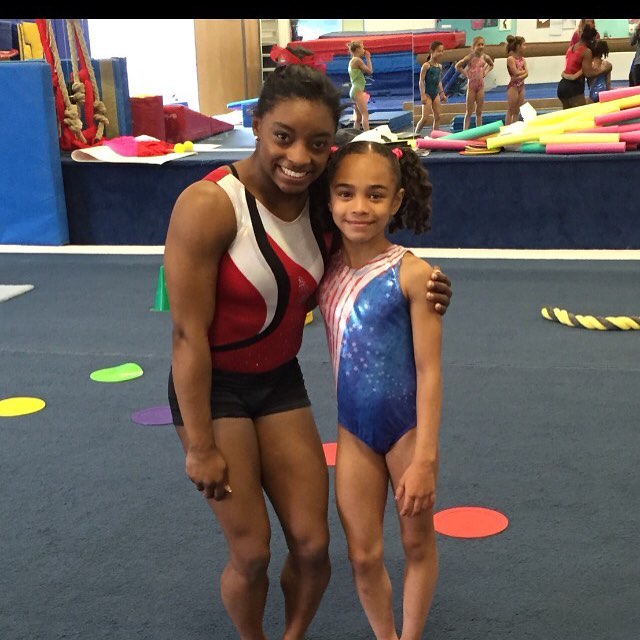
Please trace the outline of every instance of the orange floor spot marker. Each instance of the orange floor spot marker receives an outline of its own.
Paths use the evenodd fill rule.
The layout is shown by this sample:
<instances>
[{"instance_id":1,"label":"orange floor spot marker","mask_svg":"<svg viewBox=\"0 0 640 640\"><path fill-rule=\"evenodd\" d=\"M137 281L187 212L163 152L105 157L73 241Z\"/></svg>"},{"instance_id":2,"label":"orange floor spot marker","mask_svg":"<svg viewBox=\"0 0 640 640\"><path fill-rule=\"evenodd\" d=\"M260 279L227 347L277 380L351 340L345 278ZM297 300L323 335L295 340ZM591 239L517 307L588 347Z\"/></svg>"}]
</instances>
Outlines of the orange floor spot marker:
<instances>
[{"instance_id":1,"label":"orange floor spot marker","mask_svg":"<svg viewBox=\"0 0 640 640\"><path fill-rule=\"evenodd\" d=\"M443 510L434 514L434 527L437 532L451 537L466 538L478 538L491 536L499 533L506 529L509 521L502 513L488 508L469 506L463 506Z\"/></svg>"}]
</instances>

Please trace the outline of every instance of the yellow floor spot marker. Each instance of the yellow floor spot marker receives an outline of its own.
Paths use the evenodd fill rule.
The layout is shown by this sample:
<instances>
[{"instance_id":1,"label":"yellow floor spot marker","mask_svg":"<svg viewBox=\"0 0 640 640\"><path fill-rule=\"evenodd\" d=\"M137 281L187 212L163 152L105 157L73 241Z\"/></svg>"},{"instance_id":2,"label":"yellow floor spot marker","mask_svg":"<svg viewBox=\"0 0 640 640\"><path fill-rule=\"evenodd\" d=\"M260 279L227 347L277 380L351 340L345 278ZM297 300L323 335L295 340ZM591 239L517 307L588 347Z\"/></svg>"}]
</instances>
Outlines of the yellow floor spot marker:
<instances>
[{"instance_id":1,"label":"yellow floor spot marker","mask_svg":"<svg viewBox=\"0 0 640 640\"><path fill-rule=\"evenodd\" d=\"M34 413L43 409L46 405L45 401L39 398L31 397L13 397L0 400L0 417L14 417Z\"/></svg>"}]
</instances>

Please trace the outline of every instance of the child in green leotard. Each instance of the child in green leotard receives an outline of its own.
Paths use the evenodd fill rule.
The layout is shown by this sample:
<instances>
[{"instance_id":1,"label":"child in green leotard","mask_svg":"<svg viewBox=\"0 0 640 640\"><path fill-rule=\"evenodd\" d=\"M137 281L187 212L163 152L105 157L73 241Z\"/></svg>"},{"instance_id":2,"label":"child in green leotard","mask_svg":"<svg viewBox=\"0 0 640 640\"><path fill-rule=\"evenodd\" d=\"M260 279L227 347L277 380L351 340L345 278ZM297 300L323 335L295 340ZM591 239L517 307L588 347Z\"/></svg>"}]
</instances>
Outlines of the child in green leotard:
<instances>
[{"instance_id":1,"label":"child in green leotard","mask_svg":"<svg viewBox=\"0 0 640 640\"><path fill-rule=\"evenodd\" d=\"M355 119L354 128L365 130L369 130L369 122L367 102L368 96L365 91L365 80L364 73L370 75L373 71L370 52L365 49L363 43L359 41L353 41L347 45L352 57L351 58L348 65L348 71L351 83L350 93L349 94L354 104L354 113ZM366 60L366 64L362 59L363 55Z\"/></svg>"}]
</instances>

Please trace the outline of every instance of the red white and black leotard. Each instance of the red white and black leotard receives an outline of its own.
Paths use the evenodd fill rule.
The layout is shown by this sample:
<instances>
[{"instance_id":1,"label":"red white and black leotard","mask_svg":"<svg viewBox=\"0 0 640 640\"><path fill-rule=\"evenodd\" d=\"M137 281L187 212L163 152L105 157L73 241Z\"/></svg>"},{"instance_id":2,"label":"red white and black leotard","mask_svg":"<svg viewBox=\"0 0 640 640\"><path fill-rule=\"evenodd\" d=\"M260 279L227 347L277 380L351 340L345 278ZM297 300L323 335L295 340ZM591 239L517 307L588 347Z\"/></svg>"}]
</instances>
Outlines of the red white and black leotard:
<instances>
[{"instance_id":1,"label":"red white and black leotard","mask_svg":"<svg viewBox=\"0 0 640 640\"><path fill-rule=\"evenodd\" d=\"M234 167L220 167L203 178L215 182L223 189L230 199L236 215L237 229L236 237L219 263L216 293L215 314L209 333L213 369L247 373L269 371L293 359L300 349L306 314L306 303L317 287L323 275L326 252L322 232L311 220L308 200L299 216L291 222L281 220L255 199L238 179Z\"/></svg>"}]
</instances>

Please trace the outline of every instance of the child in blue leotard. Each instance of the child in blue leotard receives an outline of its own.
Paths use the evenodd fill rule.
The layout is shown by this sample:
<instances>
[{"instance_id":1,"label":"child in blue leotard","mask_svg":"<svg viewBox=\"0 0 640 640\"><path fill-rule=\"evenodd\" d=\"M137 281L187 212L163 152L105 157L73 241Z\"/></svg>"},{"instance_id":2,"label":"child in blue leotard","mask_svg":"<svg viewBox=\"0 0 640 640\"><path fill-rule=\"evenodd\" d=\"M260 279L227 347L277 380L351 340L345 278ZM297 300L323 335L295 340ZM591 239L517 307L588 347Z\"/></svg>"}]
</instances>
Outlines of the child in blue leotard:
<instances>
[{"instance_id":1,"label":"child in blue leotard","mask_svg":"<svg viewBox=\"0 0 640 640\"><path fill-rule=\"evenodd\" d=\"M439 61L444 51L444 47L441 41L433 41L430 46L430 51L428 60L423 63L420 71L419 86L422 108L421 117L415 129L415 135L418 135L425 124L431 112L433 113L433 130L438 130L440 119L440 108L441 102L446 102L447 98L442 85L442 66Z\"/></svg>"},{"instance_id":2,"label":"child in blue leotard","mask_svg":"<svg viewBox=\"0 0 640 640\"><path fill-rule=\"evenodd\" d=\"M597 76L588 78L589 94L590 99L594 102L599 102L599 92L611 89L611 76L612 66L610 62L603 59L609 56L609 48L607 42L603 40L597 40L592 48L593 54L592 67L598 72Z\"/></svg>"},{"instance_id":3,"label":"child in blue leotard","mask_svg":"<svg viewBox=\"0 0 640 640\"><path fill-rule=\"evenodd\" d=\"M329 160L330 211L341 236L341 249L332 256L319 290L319 304L325 323L338 397L338 441L336 465L336 498L341 521L344 528L357 592L376 639L397 640L389 576L383 562L383 521L389 481L395 495L405 559L402 638L421 638L436 584L438 565L433 519L438 465L438 436L441 408L441 319L427 303L425 285L433 268L407 249L388 240L384 229L408 228L419 234L429 229L431 186L426 171L412 149L393 148L377 142L360 141L347 144Z\"/></svg>"}]
</instances>

